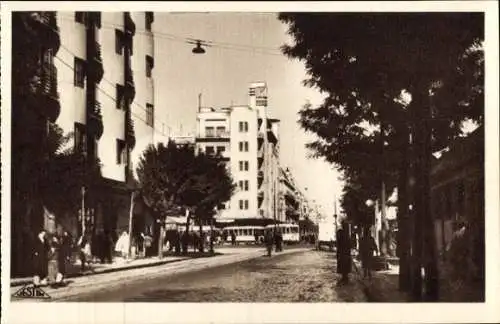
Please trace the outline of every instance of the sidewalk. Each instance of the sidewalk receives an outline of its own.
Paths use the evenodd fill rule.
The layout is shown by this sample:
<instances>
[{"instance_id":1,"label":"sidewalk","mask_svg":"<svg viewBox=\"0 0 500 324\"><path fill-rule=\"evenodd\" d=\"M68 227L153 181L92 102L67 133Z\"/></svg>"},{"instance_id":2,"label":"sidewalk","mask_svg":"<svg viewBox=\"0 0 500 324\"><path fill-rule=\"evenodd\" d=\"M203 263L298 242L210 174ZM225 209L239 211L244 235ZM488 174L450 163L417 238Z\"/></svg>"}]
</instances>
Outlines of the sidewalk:
<instances>
[{"instance_id":1,"label":"sidewalk","mask_svg":"<svg viewBox=\"0 0 500 324\"><path fill-rule=\"evenodd\" d=\"M117 258L110 264L104 264L96 263L91 265L93 268L82 273L80 270L80 263L71 264L66 279L84 277L100 274L151 267L165 265L171 263L176 263L180 261L184 261L196 259L212 259L221 256L255 255L264 254L264 248L260 247L241 247L236 249L232 247L221 247L215 249L215 254L210 256L209 252L202 256L197 253L189 252L189 256L166 256L162 258L155 257L129 260ZM25 285L32 284L33 278L31 277L26 277L24 278L17 278L11 279L11 287L21 286ZM279 253L278 255L283 254L292 253L302 249L295 249L291 248Z\"/></svg>"},{"instance_id":2,"label":"sidewalk","mask_svg":"<svg viewBox=\"0 0 500 324\"><path fill-rule=\"evenodd\" d=\"M162 265L187 259L192 259L188 256L169 256L161 258L155 257L128 260L119 258L115 259L113 263L109 264L105 264L95 263L91 264L91 270L87 268L85 272L81 272L81 264L78 262L68 265L68 273L65 278L72 278L112 272L126 270ZM11 279L10 287L20 286L30 284L33 282L33 277L26 277L22 278L15 278Z\"/></svg>"},{"instance_id":3,"label":"sidewalk","mask_svg":"<svg viewBox=\"0 0 500 324\"><path fill-rule=\"evenodd\" d=\"M368 300L372 302L391 302L395 303L411 301L410 296L406 293L399 290L399 265L391 265L389 270L379 271L372 272L372 280L362 280ZM484 302L484 295L481 288L473 284L450 279L447 269L441 268L440 273L439 285L440 289L440 295L439 302Z\"/></svg>"}]
</instances>

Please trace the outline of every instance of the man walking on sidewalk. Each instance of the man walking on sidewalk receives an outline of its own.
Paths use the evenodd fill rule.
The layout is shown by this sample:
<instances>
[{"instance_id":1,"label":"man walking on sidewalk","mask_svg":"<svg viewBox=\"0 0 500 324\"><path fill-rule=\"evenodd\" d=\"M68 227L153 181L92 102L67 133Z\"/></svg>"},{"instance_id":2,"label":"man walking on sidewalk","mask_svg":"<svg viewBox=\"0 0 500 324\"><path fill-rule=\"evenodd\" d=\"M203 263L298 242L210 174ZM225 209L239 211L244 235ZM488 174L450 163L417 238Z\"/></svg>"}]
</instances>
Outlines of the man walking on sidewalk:
<instances>
[{"instance_id":1,"label":"man walking on sidewalk","mask_svg":"<svg viewBox=\"0 0 500 324\"><path fill-rule=\"evenodd\" d=\"M369 277L367 278L371 279L371 272L373 264L373 254L378 251L378 249L375 240L370 233L369 228L365 227L363 230L363 235L361 239L360 246L360 255L362 263L364 278Z\"/></svg>"},{"instance_id":2,"label":"man walking on sidewalk","mask_svg":"<svg viewBox=\"0 0 500 324\"><path fill-rule=\"evenodd\" d=\"M351 265L352 261L351 252L351 239L350 239L348 223L344 219L341 224L341 228L337 232L337 273L341 274L341 279L340 283L345 284L349 282L349 274L351 271Z\"/></svg>"}]
</instances>

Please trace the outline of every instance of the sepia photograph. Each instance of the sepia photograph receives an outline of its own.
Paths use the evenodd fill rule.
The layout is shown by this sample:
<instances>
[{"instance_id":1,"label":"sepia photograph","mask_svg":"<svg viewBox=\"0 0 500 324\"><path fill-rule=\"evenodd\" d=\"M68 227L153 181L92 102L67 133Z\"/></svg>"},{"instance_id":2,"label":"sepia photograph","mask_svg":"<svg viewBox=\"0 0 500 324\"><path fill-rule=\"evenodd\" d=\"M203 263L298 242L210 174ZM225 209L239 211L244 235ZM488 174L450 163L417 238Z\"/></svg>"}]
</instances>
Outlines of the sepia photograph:
<instances>
[{"instance_id":1,"label":"sepia photograph","mask_svg":"<svg viewBox=\"0 0 500 324\"><path fill-rule=\"evenodd\" d=\"M140 306L146 323L150 306L220 305L211 312L225 312L230 321L232 305L286 305L292 313L295 305L343 304L385 307L441 305L458 309L464 304L483 307L483 323L492 318L488 291L497 290L499 233L498 184L498 89L485 81L487 74L498 87L498 50L486 45L489 35L498 47L498 14L490 16L498 4L478 0L469 10L450 0L445 10L393 10L389 2L377 10L341 10L342 6L319 11L296 7L260 9L257 3L240 10L228 10L223 2L209 11L199 4L190 10L169 10L169 2L120 7L119 3L75 5L21 7L18 1L2 7L2 217L2 304L19 311L32 304L78 307L87 303L116 308L121 322L130 323L121 307ZM255 307L245 322L268 322ZM184 324L183 316L164 320ZM494 88L493 102L484 95ZM196 323L213 321L207 314ZM240 322L241 313L231 320Z\"/></svg>"}]
</instances>

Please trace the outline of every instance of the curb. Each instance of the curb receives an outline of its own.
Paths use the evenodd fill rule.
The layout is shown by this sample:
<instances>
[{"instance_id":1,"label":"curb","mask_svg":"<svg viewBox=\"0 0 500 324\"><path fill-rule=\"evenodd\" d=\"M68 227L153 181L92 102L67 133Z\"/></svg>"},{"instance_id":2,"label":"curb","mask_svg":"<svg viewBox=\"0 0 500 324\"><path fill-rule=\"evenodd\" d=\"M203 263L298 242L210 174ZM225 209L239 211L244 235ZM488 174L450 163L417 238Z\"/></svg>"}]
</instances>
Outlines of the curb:
<instances>
[{"instance_id":1,"label":"curb","mask_svg":"<svg viewBox=\"0 0 500 324\"><path fill-rule=\"evenodd\" d=\"M159 261L150 263L135 265L131 265L123 267L117 268L112 268L100 270L95 272L85 273L78 273L70 274L64 278L68 279L71 278L75 278L87 276L91 276L100 274L116 272L137 269L149 267L159 266L167 264L172 263L188 260L190 258L179 258L181 259ZM27 285L32 283L33 278L24 279L16 280L15 282L11 282L10 287L13 287Z\"/></svg>"}]
</instances>

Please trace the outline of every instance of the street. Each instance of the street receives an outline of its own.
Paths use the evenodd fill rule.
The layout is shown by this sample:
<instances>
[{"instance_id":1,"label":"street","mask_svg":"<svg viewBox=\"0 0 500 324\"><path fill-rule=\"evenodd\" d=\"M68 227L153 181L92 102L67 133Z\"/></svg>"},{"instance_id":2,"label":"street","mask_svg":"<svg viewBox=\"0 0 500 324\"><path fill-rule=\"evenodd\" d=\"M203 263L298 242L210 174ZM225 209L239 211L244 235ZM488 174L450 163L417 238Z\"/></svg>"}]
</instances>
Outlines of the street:
<instances>
[{"instance_id":1,"label":"street","mask_svg":"<svg viewBox=\"0 0 500 324\"><path fill-rule=\"evenodd\" d=\"M145 276L142 281L135 281L125 285L117 285L89 293L80 294L63 300L68 301L102 302L235 302L363 302L365 298L357 283L353 282L345 286L337 286L335 268L335 255L327 252L321 252L309 250L282 255L274 255L270 258L263 256L237 263L207 269L172 275L167 274L149 279Z\"/></svg>"}]
</instances>

